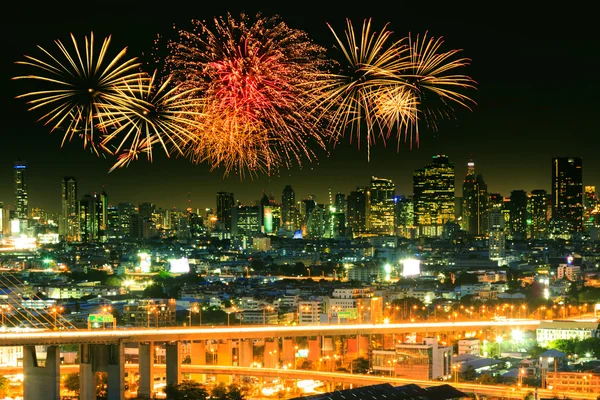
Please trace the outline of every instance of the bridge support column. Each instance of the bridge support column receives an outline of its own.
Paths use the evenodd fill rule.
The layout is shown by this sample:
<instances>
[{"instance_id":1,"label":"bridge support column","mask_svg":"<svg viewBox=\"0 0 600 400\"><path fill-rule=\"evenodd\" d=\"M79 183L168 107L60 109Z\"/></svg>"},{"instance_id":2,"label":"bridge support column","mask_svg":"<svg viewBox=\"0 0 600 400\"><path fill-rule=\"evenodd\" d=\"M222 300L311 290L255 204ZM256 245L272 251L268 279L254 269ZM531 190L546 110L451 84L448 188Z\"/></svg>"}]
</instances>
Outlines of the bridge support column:
<instances>
[{"instance_id":1,"label":"bridge support column","mask_svg":"<svg viewBox=\"0 0 600 400\"><path fill-rule=\"evenodd\" d=\"M150 399L154 390L154 345L153 341L148 343L139 343L139 378L138 397L141 399Z\"/></svg>"},{"instance_id":2,"label":"bridge support column","mask_svg":"<svg viewBox=\"0 0 600 400\"><path fill-rule=\"evenodd\" d=\"M58 346L48 346L47 351L46 362L44 367L39 366L35 346L23 346L24 399L31 399L60 400L60 358Z\"/></svg>"},{"instance_id":3,"label":"bridge support column","mask_svg":"<svg viewBox=\"0 0 600 400\"><path fill-rule=\"evenodd\" d=\"M192 365L206 365L206 341L194 342L193 340L190 344L190 356ZM206 374L191 374L191 379L198 382L202 383L206 383Z\"/></svg>"},{"instance_id":4,"label":"bridge support column","mask_svg":"<svg viewBox=\"0 0 600 400\"><path fill-rule=\"evenodd\" d=\"M93 372L91 345L87 344L82 344L79 349L80 367L79 375L80 389L79 396L80 394L80 400L96 400L96 376L94 370Z\"/></svg>"},{"instance_id":5,"label":"bridge support column","mask_svg":"<svg viewBox=\"0 0 600 400\"><path fill-rule=\"evenodd\" d=\"M181 351L180 342L171 342L166 344L166 385L178 385L181 381Z\"/></svg>"},{"instance_id":6,"label":"bridge support column","mask_svg":"<svg viewBox=\"0 0 600 400\"><path fill-rule=\"evenodd\" d=\"M124 352L124 346L121 341L118 345L108 345L108 363L107 368L108 372L107 393L108 400L124 400L125 359Z\"/></svg>"}]
</instances>

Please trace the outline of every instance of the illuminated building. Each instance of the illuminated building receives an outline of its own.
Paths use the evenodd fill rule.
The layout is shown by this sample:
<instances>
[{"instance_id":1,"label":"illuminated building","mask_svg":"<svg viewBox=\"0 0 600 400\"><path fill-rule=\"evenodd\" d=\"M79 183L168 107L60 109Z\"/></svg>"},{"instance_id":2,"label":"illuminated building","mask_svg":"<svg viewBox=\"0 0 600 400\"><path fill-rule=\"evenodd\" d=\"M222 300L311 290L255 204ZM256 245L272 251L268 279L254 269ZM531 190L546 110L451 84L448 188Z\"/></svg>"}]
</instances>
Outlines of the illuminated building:
<instances>
[{"instance_id":1,"label":"illuminated building","mask_svg":"<svg viewBox=\"0 0 600 400\"><path fill-rule=\"evenodd\" d=\"M170 299L166 300L162 299L160 300L140 300L135 302L131 302L125 305L123 309L123 314L124 324L139 327L156 327L173 326L177 323L175 321L176 313L176 299Z\"/></svg>"},{"instance_id":2,"label":"illuminated building","mask_svg":"<svg viewBox=\"0 0 600 400\"><path fill-rule=\"evenodd\" d=\"M415 171L413 175L413 187L414 219L417 230L417 235L421 237L441 237L443 232L443 228L446 223L454 221L455 181L455 172L454 163L450 162L447 156L443 155L437 155L432 157L432 162L423 168Z\"/></svg>"},{"instance_id":3,"label":"illuminated building","mask_svg":"<svg viewBox=\"0 0 600 400\"><path fill-rule=\"evenodd\" d=\"M117 206L109 205L107 208L107 236L109 239L122 238L121 234L120 225L119 227L120 219L119 210Z\"/></svg>"},{"instance_id":4,"label":"illuminated building","mask_svg":"<svg viewBox=\"0 0 600 400\"><path fill-rule=\"evenodd\" d=\"M264 193L260 203L262 211L262 218L263 224L262 229L265 234L274 234L278 231L281 226L281 205L275 201L275 199L271 193L269 196Z\"/></svg>"},{"instance_id":5,"label":"illuminated building","mask_svg":"<svg viewBox=\"0 0 600 400\"><path fill-rule=\"evenodd\" d=\"M510 221L510 232L513 239L525 239L527 236L527 219L528 221L527 208L528 198L527 193L523 190L515 190L511 192L509 209Z\"/></svg>"},{"instance_id":6,"label":"illuminated building","mask_svg":"<svg viewBox=\"0 0 600 400\"><path fill-rule=\"evenodd\" d=\"M528 201L528 214L529 216L527 220L528 234L528 238L539 239L547 238L548 222L547 218L548 200L548 196L546 190L533 190L529 196Z\"/></svg>"},{"instance_id":7,"label":"illuminated building","mask_svg":"<svg viewBox=\"0 0 600 400\"><path fill-rule=\"evenodd\" d=\"M78 211L81 240L85 242L94 241L100 241L105 239L105 232L107 228L107 196L105 192L100 193L94 193L93 195L87 194L79 201Z\"/></svg>"},{"instance_id":8,"label":"illuminated building","mask_svg":"<svg viewBox=\"0 0 600 400\"><path fill-rule=\"evenodd\" d=\"M426 338L420 343L404 343L396 344L395 348L388 350L372 350L372 366L374 373L384 374L399 378L406 378L418 380L427 380L446 379L452 375L452 346L440 346L435 338Z\"/></svg>"},{"instance_id":9,"label":"illuminated building","mask_svg":"<svg viewBox=\"0 0 600 400\"><path fill-rule=\"evenodd\" d=\"M369 229L371 233L378 235L391 235L395 234L395 185L390 179L378 178L373 176L371 180L369 204Z\"/></svg>"},{"instance_id":10,"label":"illuminated building","mask_svg":"<svg viewBox=\"0 0 600 400\"><path fill-rule=\"evenodd\" d=\"M367 204L369 197L368 191L364 188L357 188L357 190L350 193L347 198L347 225L351 233L354 237L359 236L366 231L367 225L367 213L368 211Z\"/></svg>"},{"instance_id":11,"label":"illuminated building","mask_svg":"<svg viewBox=\"0 0 600 400\"><path fill-rule=\"evenodd\" d=\"M334 206L336 210L337 213L341 212L345 214L347 209L346 196L345 194L338 192L335 196Z\"/></svg>"},{"instance_id":12,"label":"illuminated building","mask_svg":"<svg viewBox=\"0 0 600 400\"><path fill-rule=\"evenodd\" d=\"M135 206L131 203L119 203L117 207L118 207L119 222L119 233L122 237L129 238L138 237L135 233L134 228L138 224L134 224L134 220L137 219L137 210Z\"/></svg>"},{"instance_id":13,"label":"illuminated building","mask_svg":"<svg viewBox=\"0 0 600 400\"><path fill-rule=\"evenodd\" d=\"M308 237L313 238L324 238L326 229L325 224L326 221L324 205L315 203L315 205L311 207L307 215L306 224L306 233Z\"/></svg>"},{"instance_id":14,"label":"illuminated building","mask_svg":"<svg viewBox=\"0 0 600 400\"><path fill-rule=\"evenodd\" d=\"M571 234L583 231L583 197L582 174L582 158L574 157L559 157L552 159L552 219L555 226L562 233Z\"/></svg>"},{"instance_id":15,"label":"illuminated building","mask_svg":"<svg viewBox=\"0 0 600 400\"><path fill-rule=\"evenodd\" d=\"M217 224L220 230L229 231L233 230L233 211L235 207L234 198L234 194L229 192L218 192L217 194L216 203L217 201L216 208Z\"/></svg>"},{"instance_id":16,"label":"illuminated building","mask_svg":"<svg viewBox=\"0 0 600 400\"><path fill-rule=\"evenodd\" d=\"M152 203L148 202L144 202L139 204L137 218L134 217L133 222L133 231L135 235L134 237L142 239L147 239L153 237L157 235L157 222L155 218L156 206Z\"/></svg>"},{"instance_id":17,"label":"illuminated building","mask_svg":"<svg viewBox=\"0 0 600 400\"><path fill-rule=\"evenodd\" d=\"M311 325L316 324L320 322L320 316L323 305L321 301L298 301L298 325L304 325L306 324Z\"/></svg>"},{"instance_id":18,"label":"illuminated building","mask_svg":"<svg viewBox=\"0 0 600 400\"><path fill-rule=\"evenodd\" d=\"M295 231L297 227L296 224L296 219L294 215L295 205L295 193L291 186L292 185L286 185L283 190L282 194L281 209L281 214L282 226L288 231Z\"/></svg>"},{"instance_id":19,"label":"illuminated building","mask_svg":"<svg viewBox=\"0 0 600 400\"><path fill-rule=\"evenodd\" d=\"M414 238L414 208L412 199L402 196L396 196L394 200L395 200L396 226L396 234L399 236L409 238Z\"/></svg>"},{"instance_id":20,"label":"illuminated building","mask_svg":"<svg viewBox=\"0 0 600 400\"><path fill-rule=\"evenodd\" d=\"M489 210L494 209L500 210L503 208L504 200L503 196L499 193L490 193L489 195L488 206Z\"/></svg>"},{"instance_id":21,"label":"illuminated building","mask_svg":"<svg viewBox=\"0 0 600 400\"><path fill-rule=\"evenodd\" d=\"M487 185L484 181L483 176L479 174L475 175L475 164L471 161L468 162L468 171L462 186L463 196L462 229L466 230L470 235L479 236L487 232L487 220L488 200Z\"/></svg>"},{"instance_id":22,"label":"illuminated building","mask_svg":"<svg viewBox=\"0 0 600 400\"><path fill-rule=\"evenodd\" d=\"M583 223L585 228L588 229L599 225L598 217L598 213L600 210L598 199L595 186L585 186L584 191L584 219Z\"/></svg>"},{"instance_id":23,"label":"illuminated building","mask_svg":"<svg viewBox=\"0 0 600 400\"><path fill-rule=\"evenodd\" d=\"M27 174L27 164L23 161L16 161L14 164L14 186L16 202L15 203L15 218L25 220L29 218L28 201Z\"/></svg>"},{"instance_id":24,"label":"illuminated building","mask_svg":"<svg viewBox=\"0 0 600 400\"><path fill-rule=\"evenodd\" d=\"M249 206L239 205L233 209L232 216L233 221L232 232L233 236L246 236L248 237L261 232L262 220L261 210L259 206Z\"/></svg>"},{"instance_id":25,"label":"illuminated building","mask_svg":"<svg viewBox=\"0 0 600 400\"><path fill-rule=\"evenodd\" d=\"M495 261L501 261L505 259L506 253L505 247L506 245L505 221L501 210L497 208L492 208L489 213L489 259Z\"/></svg>"},{"instance_id":26,"label":"illuminated building","mask_svg":"<svg viewBox=\"0 0 600 400\"><path fill-rule=\"evenodd\" d=\"M59 227L60 227L59 233L61 234L66 241L80 241L78 210L77 183L75 177L64 177L61 186L61 195L62 213Z\"/></svg>"},{"instance_id":27,"label":"illuminated building","mask_svg":"<svg viewBox=\"0 0 600 400\"><path fill-rule=\"evenodd\" d=\"M8 223L4 220L8 221L7 214L8 214L4 208L2 202L0 202L0 238L1 238L5 235L5 231L7 224Z\"/></svg>"}]
</instances>

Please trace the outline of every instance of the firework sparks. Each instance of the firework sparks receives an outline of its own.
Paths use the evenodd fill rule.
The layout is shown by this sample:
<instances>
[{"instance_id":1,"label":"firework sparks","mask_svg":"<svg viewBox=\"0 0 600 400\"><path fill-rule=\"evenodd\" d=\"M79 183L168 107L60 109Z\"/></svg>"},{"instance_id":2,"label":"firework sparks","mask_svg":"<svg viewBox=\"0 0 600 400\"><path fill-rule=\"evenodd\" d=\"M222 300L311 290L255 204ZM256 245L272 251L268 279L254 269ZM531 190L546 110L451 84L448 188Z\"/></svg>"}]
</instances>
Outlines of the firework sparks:
<instances>
[{"instance_id":1,"label":"firework sparks","mask_svg":"<svg viewBox=\"0 0 600 400\"><path fill-rule=\"evenodd\" d=\"M39 120L51 125L51 131L65 130L61 146L78 134L83 140L85 149L88 145L98 154L96 145L97 137L96 131L99 124L107 124L110 114L103 112L104 118L98 117L105 109L105 105L123 101L116 90L136 81L139 76L137 69L140 65L135 58L124 60L126 48L122 49L113 59L108 59L108 48L111 40L110 36L104 39L100 48L97 52L94 43L94 32L85 37L84 44L81 48L72 34L71 38L74 50L72 55L69 50L60 40L54 40L60 52L57 56L38 45L38 47L49 60L25 55L26 61L20 61L16 63L32 67L37 70L38 74L18 76L12 79L30 79L38 81L47 87L17 96L28 99L29 110L46 109Z\"/></svg>"},{"instance_id":2,"label":"firework sparks","mask_svg":"<svg viewBox=\"0 0 600 400\"><path fill-rule=\"evenodd\" d=\"M309 40L305 32L290 28L276 16L271 18L263 18L259 13L253 21L243 13L238 20L229 15L215 19L212 27L203 22L194 21L193 31L179 30L180 40L169 43L170 53L165 62L175 81L186 89L198 89L210 105L204 123L203 131L198 133L200 140L193 143L194 148L187 151L195 162L208 161L215 167L224 167L226 176L233 169L242 176L244 169L251 173L259 170L269 173L280 166L290 166L294 160L301 165L303 159L312 160L315 156L307 142L312 142L324 148L323 132L315 128L315 119L302 111L309 99L304 85L315 80L315 75L326 70L328 62L325 56L325 49Z\"/></svg>"},{"instance_id":3,"label":"firework sparks","mask_svg":"<svg viewBox=\"0 0 600 400\"><path fill-rule=\"evenodd\" d=\"M423 38L412 41L410 37L397 40L392 40L392 32L387 29L387 23L379 33L372 30L371 20L364 20L360 34L356 33L351 21L346 19L347 27L343 38L328 24L336 40L337 46L344 59L339 73L321 74L313 84L311 108L318 119L327 121L328 129L335 133L335 141L350 131L350 142L354 136L360 149L361 141L366 140L368 156L370 160L370 148L375 144L378 136L385 143L395 128L398 133L398 147L403 135L405 142L410 136L411 146L414 134L418 143L418 122L436 113L444 112L442 108L430 107L433 96L449 107L451 102L465 107L471 100L456 89L474 88L474 83L468 76L453 74L454 69L468 65L468 59L452 60L458 49L440 54L441 40Z\"/></svg>"},{"instance_id":4,"label":"firework sparks","mask_svg":"<svg viewBox=\"0 0 600 400\"><path fill-rule=\"evenodd\" d=\"M109 104L101 104L103 112L99 114L100 119L106 116L107 125L101 125L108 133L103 138L101 146L111 153L118 155L118 160L111 170L128 165L130 161L137 159L140 153L146 153L149 160L152 161L152 149L155 144L160 145L168 156L173 152L183 154L181 144L190 142L196 139L192 131L199 129L198 119L202 116L203 100L195 96L195 90L183 90L177 85L170 85L170 76L161 83L157 82L156 71L150 78L140 75L135 83L127 83L116 89L119 101ZM111 150L109 146L114 141L118 142Z\"/></svg>"}]
</instances>

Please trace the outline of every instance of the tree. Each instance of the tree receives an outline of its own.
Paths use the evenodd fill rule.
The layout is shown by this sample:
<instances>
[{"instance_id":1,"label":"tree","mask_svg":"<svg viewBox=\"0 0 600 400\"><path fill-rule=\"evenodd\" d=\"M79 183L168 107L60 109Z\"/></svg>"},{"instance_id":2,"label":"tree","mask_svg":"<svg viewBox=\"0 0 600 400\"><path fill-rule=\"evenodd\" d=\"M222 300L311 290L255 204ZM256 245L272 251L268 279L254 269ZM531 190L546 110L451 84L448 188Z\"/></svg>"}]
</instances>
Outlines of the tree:
<instances>
[{"instance_id":1,"label":"tree","mask_svg":"<svg viewBox=\"0 0 600 400\"><path fill-rule=\"evenodd\" d=\"M9 395L9 391L10 383L9 379L3 376L0 376L0 396L2 397L6 397Z\"/></svg>"},{"instance_id":2,"label":"tree","mask_svg":"<svg viewBox=\"0 0 600 400\"><path fill-rule=\"evenodd\" d=\"M474 381L475 379L475 370L473 366L472 365L468 365L464 372L461 373L461 378L466 381Z\"/></svg>"},{"instance_id":3,"label":"tree","mask_svg":"<svg viewBox=\"0 0 600 400\"><path fill-rule=\"evenodd\" d=\"M80 373L76 372L75 373L71 373L66 376L63 382L64 387L68 390L76 393L79 394L80 388L80 383L79 374Z\"/></svg>"},{"instance_id":4,"label":"tree","mask_svg":"<svg viewBox=\"0 0 600 400\"><path fill-rule=\"evenodd\" d=\"M211 397L216 399L219 400L227 400L228 398L227 396L228 392L227 388L225 384L221 382L212 388L211 393Z\"/></svg>"},{"instance_id":5,"label":"tree","mask_svg":"<svg viewBox=\"0 0 600 400\"><path fill-rule=\"evenodd\" d=\"M476 380L476 382L486 385L493 385L498 383L496 378L490 374L488 373L482 373Z\"/></svg>"},{"instance_id":6,"label":"tree","mask_svg":"<svg viewBox=\"0 0 600 400\"><path fill-rule=\"evenodd\" d=\"M246 396L245 395L245 389L236 384L230 384L227 390L227 399L230 400L244 400Z\"/></svg>"},{"instance_id":7,"label":"tree","mask_svg":"<svg viewBox=\"0 0 600 400\"><path fill-rule=\"evenodd\" d=\"M168 400L181 400L185 399L194 400L205 400L209 398L208 393L204 386L197 382L189 380L183 380L180 384L176 385L170 385L166 386L163 390L166 395Z\"/></svg>"},{"instance_id":8,"label":"tree","mask_svg":"<svg viewBox=\"0 0 600 400\"><path fill-rule=\"evenodd\" d=\"M352 361L352 369L354 373L364 374L365 373L369 371L369 361L367 358L363 357L358 357Z\"/></svg>"},{"instance_id":9,"label":"tree","mask_svg":"<svg viewBox=\"0 0 600 400\"><path fill-rule=\"evenodd\" d=\"M106 285L109 286L121 286L122 281L121 280L121 279L113 275L114 276L109 276L106 280Z\"/></svg>"}]
</instances>

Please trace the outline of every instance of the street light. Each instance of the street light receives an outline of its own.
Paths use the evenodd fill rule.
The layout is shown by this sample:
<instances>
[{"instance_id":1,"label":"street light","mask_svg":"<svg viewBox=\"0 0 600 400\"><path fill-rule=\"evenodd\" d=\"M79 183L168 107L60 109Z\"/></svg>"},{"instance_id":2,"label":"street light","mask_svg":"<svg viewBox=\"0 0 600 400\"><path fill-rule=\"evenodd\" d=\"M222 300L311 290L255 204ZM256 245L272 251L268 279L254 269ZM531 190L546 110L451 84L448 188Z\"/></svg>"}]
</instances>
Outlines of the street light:
<instances>
[{"instance_id":1,"label":"street light","mask_svg":"<svg viewBox=\"0 0 600 400\"><path fill-rule=\"evenodd\" d=\"M112 307L110 305L106 305L102 307L102 310L103 314L112 314ZM102 328L105 329L105 323L103 318L102 324Z\"/></svg>"},{"instance_id":2,"label":"street light","mask_svg":"<svg viewBox=\"0 0 600 400\"><path fill-rule=\"evenodd\" d=\"M54 316L54 330L57 330L57 316L58 314L63 312L64 310L65 309L61 306L53 306L50 310L51 314L55 315Z\"/></svg>"}]
</instances>

